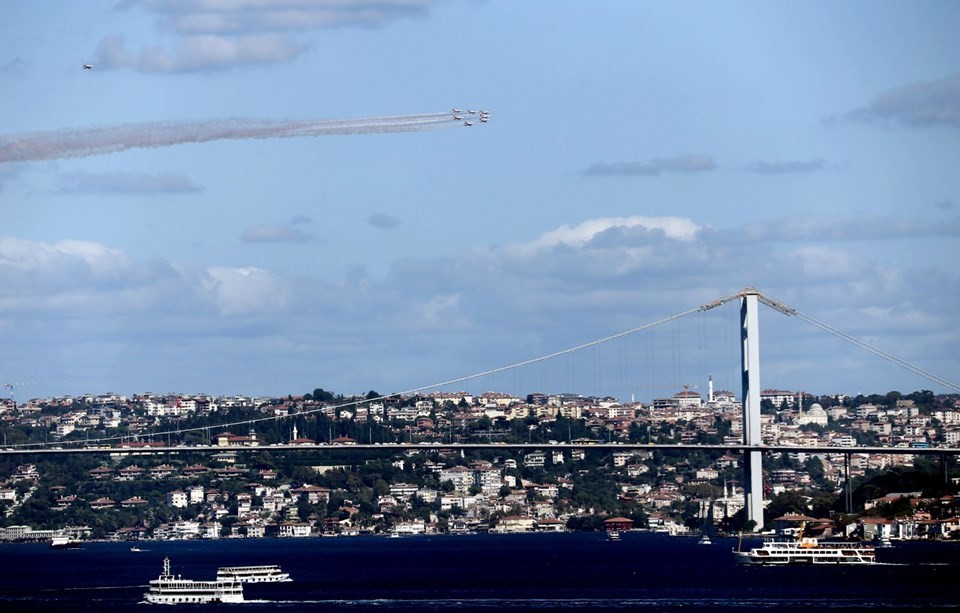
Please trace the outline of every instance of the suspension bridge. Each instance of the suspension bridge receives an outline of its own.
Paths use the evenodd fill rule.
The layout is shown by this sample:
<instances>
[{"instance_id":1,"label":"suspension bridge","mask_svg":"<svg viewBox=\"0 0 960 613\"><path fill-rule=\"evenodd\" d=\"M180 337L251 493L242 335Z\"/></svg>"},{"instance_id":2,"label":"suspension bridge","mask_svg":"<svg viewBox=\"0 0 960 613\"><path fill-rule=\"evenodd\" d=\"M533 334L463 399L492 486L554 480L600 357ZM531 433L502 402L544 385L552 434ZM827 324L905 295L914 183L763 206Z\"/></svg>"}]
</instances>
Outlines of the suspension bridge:
<instances>
[{"instance_id":1,"label":"suspension bridge","mask_svg":"<svg viewBox=\"0 0 960 613\"><path fill-rule=\"evenodd\" d=\"M445 389L557 359L616 341L697 313L703 313L735 301L739 302L739 368L743 429L742 441L735 444L671 444L586 441L509 443L409 442L330 444L304 446L300 444L275 444L267 446L228 448L233 451L255 452L265 450L289 452L361 450L394 451L414 449L444 449L473 450L477 449L524 450L549 448L559 450L575 449L626 450L718 451L743 454L745 507L747 519L753 521L758 529L763 528L763 454L794 452L844 454L849 498L849 461L851 454L936 455L943 457L960 454L960 448L934 447L847 446L817 445L770 445L763 442L761 432L759 305L764 305L786 316L796 318L855 346L952 391L960 392L959 385L839 330L753 289L749 288L697 307L609 336L548 354L469 375L371 398L367 397L338 405L341 410L369 403ZM225 450L224 446L207 444L154 446L129 443L129 437L100 437L80 441L25 444L2 448L0 455L113 454L136 454L219 453ZM326 410L322 407L297 412L283 417L268 416L212 426L160 431L138 435L144 439L159 440L192 432L209 433L210 429L249 428L259 422L301 418Z\"/></svg>"}]
</instances>

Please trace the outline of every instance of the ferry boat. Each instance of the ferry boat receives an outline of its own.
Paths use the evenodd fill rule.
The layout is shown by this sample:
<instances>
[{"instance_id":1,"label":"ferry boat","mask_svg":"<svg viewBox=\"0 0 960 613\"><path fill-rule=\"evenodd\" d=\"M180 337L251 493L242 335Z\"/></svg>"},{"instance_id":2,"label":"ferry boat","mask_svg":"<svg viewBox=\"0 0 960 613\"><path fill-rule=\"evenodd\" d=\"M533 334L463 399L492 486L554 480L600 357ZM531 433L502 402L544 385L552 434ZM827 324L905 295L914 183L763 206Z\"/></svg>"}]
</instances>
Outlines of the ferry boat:
<instances>
[{"instance_id":1,"label":"ferry boat","mask_svg":"<svg viewBox=\"0 0 960 613\"><path fill-rule=\"evenodd\" d=\"M50 543L51 548L58 549L72 549L81 547L82 542L78 540L65 536L52 536Z\"/></svg>"},{"instance_id":2,"label":"ferry boat","mask_svg":"<svg viewBox=\"0 0 960 613\"><path fill-rule=\"evenodd\" d=\"M287 572L283 572L278 565L264 565L256 566L220 567L217 572L217 581L236 581L244 583L288 582L292 580Z\"/></svg>"},{"instance_id":3,"label":"ferry boat","mask_svg":"<svg viewBox=\"0 0 960 613\"><path fill-rule=\"evenodd\" d=\"M196 604L219 603L244 603L243 592L243 585L238 581L195 581L172 575L170 571L170 564L169 559L165 557L163 565L163 572L158 578L150 581L148 590L144 595L145 602L152 604Z\"/></svg>"},{"instance_id":4,"label":"ferry boat","mask_svg":"<svg viewBox=\"0 0 960 613\"><path fill-rule=\"evenodd\" d=\"M784 565L807 564L876 564L876 556L874 546L857 543L837 542L822 542L812 537L803 537L802 526L795 540L768 540L760 547L745 552L737 550L733 551L737 563L745 565Z\"/></svg>"},{"instance_id":5,"label":"ferry boat","mask_svg":"<svg viewBox=\"0 0 960 613\"><path fill-rule=\"evenodd\" d=\"M619 542L621 539L620 533L617 531L609 531L607 534L607 542Z\"/></svg>"}]
</instances>

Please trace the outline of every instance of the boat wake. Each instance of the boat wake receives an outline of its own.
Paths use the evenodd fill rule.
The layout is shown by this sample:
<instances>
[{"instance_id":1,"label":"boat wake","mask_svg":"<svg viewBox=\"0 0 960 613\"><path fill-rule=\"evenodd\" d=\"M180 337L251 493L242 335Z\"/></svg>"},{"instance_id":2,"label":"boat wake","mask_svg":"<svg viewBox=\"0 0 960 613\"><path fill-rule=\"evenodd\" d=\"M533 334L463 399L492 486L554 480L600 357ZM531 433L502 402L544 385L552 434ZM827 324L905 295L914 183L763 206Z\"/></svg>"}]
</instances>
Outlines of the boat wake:
<instances>
[{"instance_id":1,"label":"boat wake","mask_svg":"<svg viewBox=\"0 0 960 613\"><path fill-rule=\"evenodd\" d=\"M952 566L954 565L946 562L917 562L913 563L907 562L879 562L875 565L881 566L904 567L929 567Z\"/></svg>"},{"instance_id":2,"label":"boat wake","mask_svg":"<svg viewBox=\"0 0 960 613\"><path fill-rule=\"evenodd\" d=\"M688 598L646 598L606 599L598 598L576 599L468 599L368 599L246 600L239 604L267 605L284 610L304 607L317 608L322 607L334 611L379 609L389 611L428 611L458 609L473 611L492 610L543 610L547 611L566 610L639 610L643 609L664 610L678 608L688 608L702 610L735 610L780 609L788 611L846 609L859 606L861 601L854 599L818 599L744 598L740 599ZM891 603L890 609L902 609L905 603Z\"/></svg>"}]
</instances>

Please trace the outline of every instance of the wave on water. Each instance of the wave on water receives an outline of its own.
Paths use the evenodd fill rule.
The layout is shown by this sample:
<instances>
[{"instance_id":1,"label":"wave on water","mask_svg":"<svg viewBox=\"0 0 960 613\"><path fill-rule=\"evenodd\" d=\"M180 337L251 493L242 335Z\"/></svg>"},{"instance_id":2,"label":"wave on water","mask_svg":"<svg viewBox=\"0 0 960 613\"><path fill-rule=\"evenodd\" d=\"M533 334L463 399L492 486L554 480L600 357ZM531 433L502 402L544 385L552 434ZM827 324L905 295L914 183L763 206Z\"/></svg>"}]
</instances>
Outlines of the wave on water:
<instances>
[{"instance_id":1,"label":"wave on water","mask_svg":"<svg viewBox=\"0 0 960 613\"><path fill-rule=\"evenodd\" d=\"M410 610L428 611L456 609L460 611L478 611L499 609L516 610L638 610L645 608L660 611L674 609L714 610L718 609L755 611L768 609L781 611L848 610L868 606L865 602L854 599L792 599L774 598L744 599L684 598L660 598L592 599L350 599L286 600L245 600L244 604L269 605L282 608L310 606L335 611L376 609L405 611ZM900 602L869 603L870 609L904 610L922 610L951 607L956 609L956 605L916 604Z\"/></svg>"}]
</instances>

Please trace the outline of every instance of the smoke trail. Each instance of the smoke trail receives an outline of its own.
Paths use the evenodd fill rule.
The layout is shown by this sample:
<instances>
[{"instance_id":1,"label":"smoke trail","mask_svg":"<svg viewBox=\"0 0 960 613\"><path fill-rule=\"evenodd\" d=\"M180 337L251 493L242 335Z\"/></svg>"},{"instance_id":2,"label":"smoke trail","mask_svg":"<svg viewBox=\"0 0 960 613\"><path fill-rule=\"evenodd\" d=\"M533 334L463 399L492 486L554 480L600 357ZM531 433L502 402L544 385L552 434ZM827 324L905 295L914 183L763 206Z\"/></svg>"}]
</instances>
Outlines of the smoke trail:
<instances>
[{"instance_id":1,"label":"smoke trail","mask_svg":"<svg viewBox=\"0 0 960 613\"><path fill-rule=\"evenodd\" d=\"M219 140L255 139L401 132L413 132L462 126L461 121L454 121L451 112L399 116L327 120L277 121L252 119L237 119L185 122L148 122L8 135L0 136L0 162L35 161L94 156L139 148L154 148L186 143L196 143Z\"/></svg>"}]
</instances>

